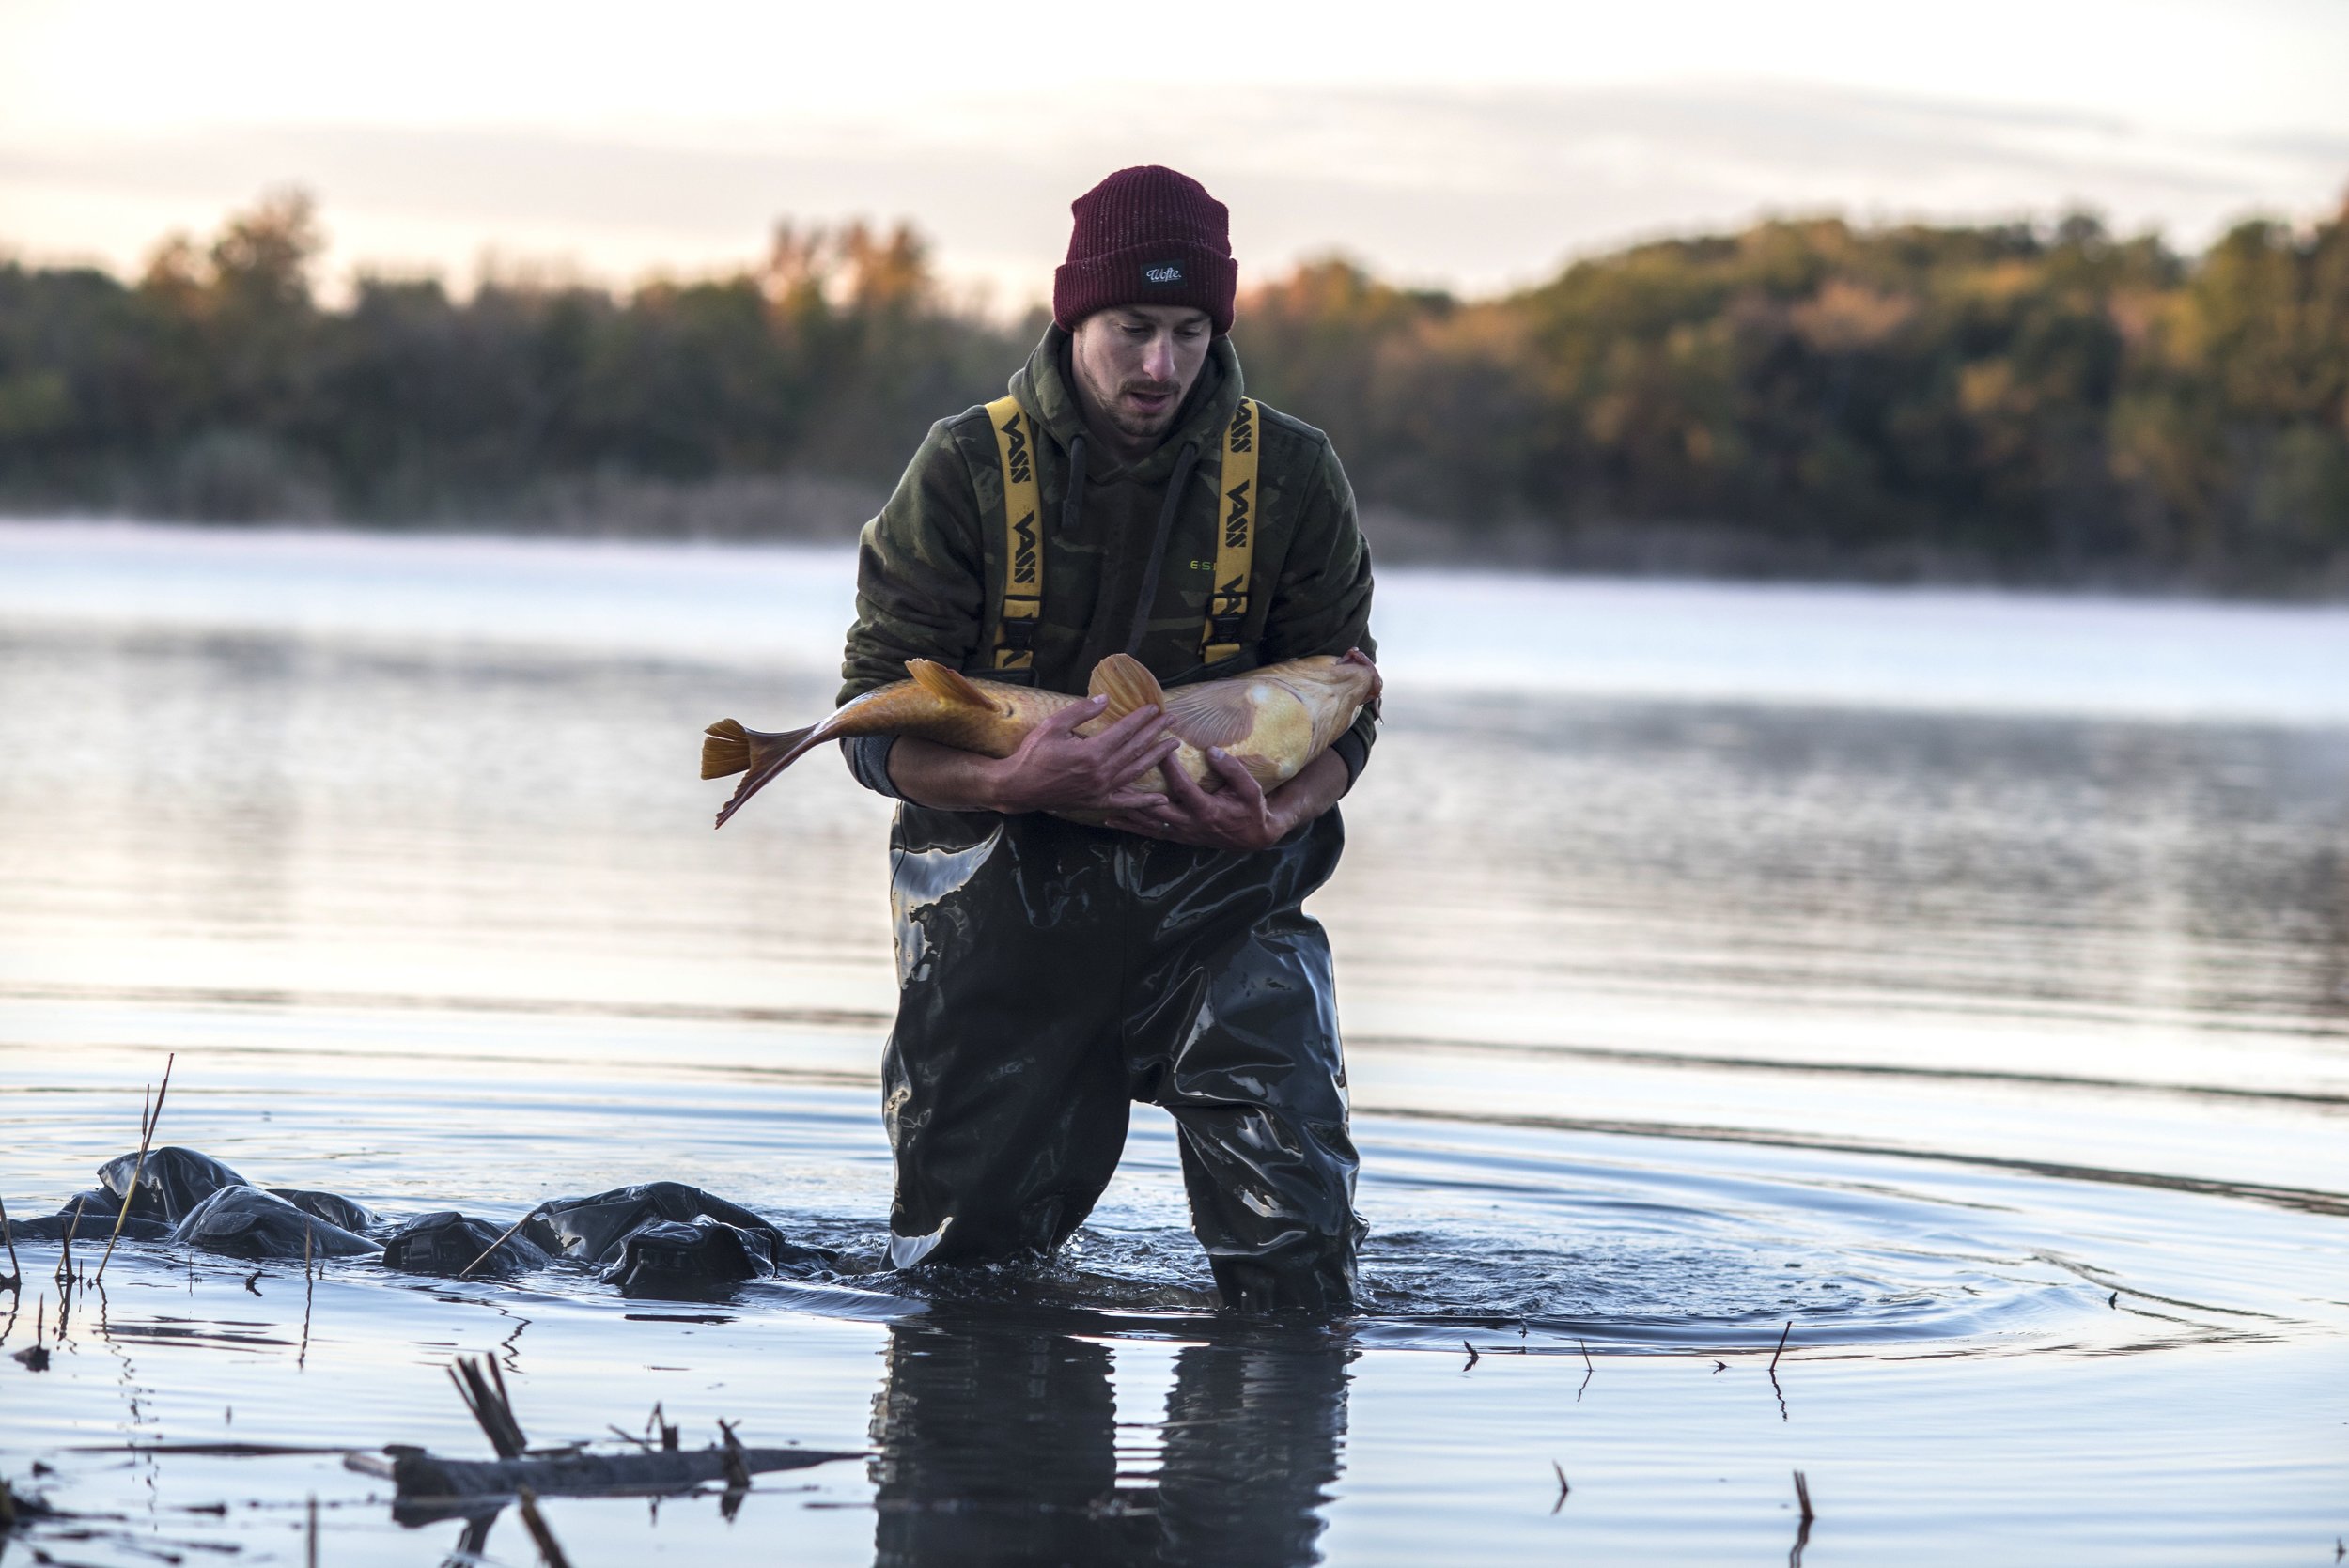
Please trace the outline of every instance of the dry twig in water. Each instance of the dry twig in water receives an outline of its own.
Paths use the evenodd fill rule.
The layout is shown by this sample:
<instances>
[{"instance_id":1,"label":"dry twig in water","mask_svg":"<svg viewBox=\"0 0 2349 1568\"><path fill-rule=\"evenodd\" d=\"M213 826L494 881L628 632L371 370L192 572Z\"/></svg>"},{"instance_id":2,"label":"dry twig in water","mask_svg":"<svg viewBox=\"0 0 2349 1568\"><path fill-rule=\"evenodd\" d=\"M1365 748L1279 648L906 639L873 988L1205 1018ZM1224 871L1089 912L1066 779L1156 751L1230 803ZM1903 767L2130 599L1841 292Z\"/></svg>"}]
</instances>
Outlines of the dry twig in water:
<instances>
[{"instance_id":1,"label":"dry twig in water","mask_svg":"<svg viewBox=\"0 0 2349 1568\"><path fill-rule=\"evenodd\" d=\"M1472 1367L1481 1358L1474 1346L1465 1337L1462 1342L1464 1348L1468 1354L1469 1359L1463 1370Z\"/></svg>"},{"instance_id":2,"label":"dry twig in water","mask_svg":"<svg viewBox=\"0 0 2349 1568\"><path fill-rule=\"evenodd\" d=\"M529 1445L514 1415L495 1358L484 1358L489 1370L485 1375L482 1364L470 1358L459 1357L448 1372L462 1399L502 1460L521 1457Z\"/></svg>"},{"instance_id":3,"label":"dry twig in water","mask_svg":"<svg viewBox=\"0 0 2349 1568\"><path fill-rule=\"evenodd\" d=\"M315 1228L305 1227L304 1268L305 1285L304 1312L300 1351L297 1358L297 1369L305 1367L307 1343L310 1334L314 1284L312 1266L315 1245Z\"/></svg>"},{"instance_id":4,"label":"dry twig in water","mask_svg":"<svg viewBox=\"0 0 2349 1568\"><path fill-rule=\"evenodd\" d=\"M1570 1487L1562 1467L1557 1461L1553 1460L1553 1468L1559 1483L1559 1495L1551 1512L1553 1515L1561 1511L1570 1493Z\"/></svg>"},{"instance_id":5,"label":"dry twig in water","mask_svg":"<svg viewBox=\"0 0 2349 1568\"><path fill-rule=\"evenodd\" d=\"M521 1486L517 1493L520 1514L524 1526L536 1544L546 1568L569 1568L568 1560L539 1511L536 1495L528 1486Z\"/></svg>"},{"instance_id":6,"label":"dry twig in water","mask_svg":"<svg viewBox=\"0 0 2349 1568\"><path fill-rule=\"evenodd\" d=\"M141 1141L132 1177L126 1187L121 1206L96 1277L101 1283L105 1268L129 1216L143 1172L144 1166L167 1093L176 1052L168 1054L161 1087L155 1094L150 1110L143 1096Z\"/></svg>"},{"instance_id":7,"label":"dry twig in water","mask_svg":"<svg viewBox=\"0 0 2349 1568\"><path fill-rule=\"evenodd\" d=\"M1789 1319L1781 1332L1781 1337L1773 1355L1769 1369L1773 1374L1790 1335L1792 1324Z\"/></svg>"},{"instance_id":8,"label":"dry twig in water","mask_svg":"<svg viewBox=\"0 0 2349 1568\"><path fill-rule=\"evenodd\" d=\"M456 1278L464 1279L484 1263L501 1247L514 1236L539 1213L539 1208L536 1207L520 1219L496 1239L478 1256L458 1272Z\"/></svg>"},{"instance_id":9,"label":"dry twig in water","mask_svg":"<svg viewBox=\"0 0 2349 1568\"><path fill-rule=\"evenodd\" d=\"M21 1295L21 1270L13 1242L12 1230L8 1224L4 1202L0 1202L0 1240L5 1240L8 1255L10 1272L5 1281L0 1281L12 1294Z\"/></svg>"},{"instance_id":10,"label":"dry twig in water","mask_svg":"<svg viewBox=\"0 0 2349 1568\"><path fill-rule=\"evenodd\" d=\"M48 1370L50 1355L43 1343L45 1336L45 1296L37 1298L36 1342L34 1345L16 1352L13 1358L30 1371L39 1372Z\"/></svg>"},{"instance_id":11,"label":"dry twig in water","mask_svg":"<svg viewBox=\"0 0 2349 1568\"><path fill-rule=\"evenodd\" d=\"M61 1240L60 1257L53 1277L62 1293L70 1289L75 1280L71 1260L71 1243L84 1209L84 1200L77 1198L74 1210ZM61 1316L64 1310L61 1301Z\"/></svg>"}]
</instances>

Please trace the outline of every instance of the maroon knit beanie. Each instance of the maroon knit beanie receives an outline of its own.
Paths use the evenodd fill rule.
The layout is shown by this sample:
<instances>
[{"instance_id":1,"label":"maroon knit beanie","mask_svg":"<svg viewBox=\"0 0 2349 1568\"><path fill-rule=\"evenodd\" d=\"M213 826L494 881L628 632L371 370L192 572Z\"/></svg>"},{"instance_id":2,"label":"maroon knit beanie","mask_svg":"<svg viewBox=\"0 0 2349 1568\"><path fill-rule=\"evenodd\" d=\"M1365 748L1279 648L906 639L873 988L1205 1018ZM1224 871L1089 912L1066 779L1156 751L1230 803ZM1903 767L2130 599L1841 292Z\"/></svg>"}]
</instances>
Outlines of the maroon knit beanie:
<instances>
[{"instance_id":1,"label":"maroon knit beanie","mask_svg":"<svg viewBox=\"0 0 2349 1568\"><path fill-rule=\"evenodd\" d=\"M1227 210L1195 180L1167 167L1149 165L1117 170L1072 204L1074 223L1066 262L1056 271L1052 311L1056 323L1068 332L1096 311L1120 304L1165 304L1194 307L1208 313L1216 334L1228 334L1234 314L1237 270L1230 251Z\"/></svg>"}]
</instances>

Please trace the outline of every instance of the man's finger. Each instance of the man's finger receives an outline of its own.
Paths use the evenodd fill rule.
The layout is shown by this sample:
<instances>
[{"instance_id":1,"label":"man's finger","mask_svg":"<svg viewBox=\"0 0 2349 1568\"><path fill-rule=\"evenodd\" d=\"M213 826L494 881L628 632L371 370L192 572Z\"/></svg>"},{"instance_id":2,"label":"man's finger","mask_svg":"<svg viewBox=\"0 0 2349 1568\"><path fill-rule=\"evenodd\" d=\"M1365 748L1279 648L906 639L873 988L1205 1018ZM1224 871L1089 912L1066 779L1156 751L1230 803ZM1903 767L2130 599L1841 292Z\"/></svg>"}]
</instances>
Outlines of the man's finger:
<instances>
[{"instance_id":1,"label":"man's finger","mask_svg":"<svg viewBox=\"0 0 2349 1568\"><path fill-rule=\"evenodd\" d=\"M1107 697L1097 696L1082 700L1048 717L1036 726L1038 732L1070 733L1079 725L1097 716L1107 706Z\"/></svg>"},{"instance_id":2,"label":"man's finger","mask_svg":"<svg viewBox=\"0 0 2349 1568\"><path fill-rule=\"evenodd\" d=\"M1118 787L1131 784L1152 769L1166 765L1174 754L1179 743L1171 738L1167 738L1115 761L1112 775ZM1180 768L1168 768L1169 773L1180 772Z\"/></svg>"},{"instance_id":3,"label":"man's finger","mask_svg":"<svg viewBox=\"0 0 2349 1568\"><path fill-rule=\"evenodd\" d=\"M1164 815L1165 797L1149 792L1121 787L1108 796L1103 803L1111 812L1149 818L1156 820Z\"/></svg>"},{"instance_id":4,"label":"man's finger","mask_svg":"<svg viewBox=\"0 0 2349 1568\"><path fill-rule=\"evenodd\" d=\"M1206 754L1209 764L1239 798L1240 801L1252 807L1261 805L1264 797L1262 788L1251 771L1235 757L1221 748L1211 748Z\"/></svg>"},{"instance_id":5,"label":"man's finger","mask_svg":"<svg viewBox=\"0 0 2349 1568\"><path fill-rule=\"evenodd\" d=\"M1179 768L1165 768L1168 797L1186 814L1195 815L1209 808L1206 793L1186 769Z\"/></svg>"},{"instance_id":6,"label":"man's finger","mask_svg":"<svg viewBox=\"0 0 2349 1568\"><path fill-rule=\"evenodd\" d=\"M1160 711L1156 706L1146 706L1122 716L1090 737L1095 743L1112 748L1125 744L1133 737L1149 732L1160 719Z\"/></svg>"}]
</instances>

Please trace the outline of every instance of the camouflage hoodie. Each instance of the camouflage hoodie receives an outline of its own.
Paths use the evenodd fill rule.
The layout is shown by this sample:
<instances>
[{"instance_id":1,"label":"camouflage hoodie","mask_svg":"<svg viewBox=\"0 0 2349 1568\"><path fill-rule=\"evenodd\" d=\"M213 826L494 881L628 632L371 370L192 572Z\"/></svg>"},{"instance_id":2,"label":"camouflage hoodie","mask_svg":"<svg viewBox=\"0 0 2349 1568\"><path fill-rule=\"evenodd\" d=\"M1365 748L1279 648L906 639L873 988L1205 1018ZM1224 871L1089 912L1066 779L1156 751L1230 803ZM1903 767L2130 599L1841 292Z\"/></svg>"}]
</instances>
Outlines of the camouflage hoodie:
<instances>
[{"instance_id":1,"label":"camouflage hoodie","mask_svg":"<svg viewBox=\"0 0 2349 1568\"><path fill-rule=\"evenodd\" d=\"M1069 334L1054 325L1009 386L1038 428L1037 476L1045 525L1042 616L1034 645L1034 682L1046 689L1082 693L1096 662L1112 652L1130 651L1170 687L1312 654L1377 653L1367 628L1373 582L1351 490L1326 435L1268 407L1261 409L1258 534L1240 655L1211 669L1201 665L1201 637L1214 563L1222 434L1243 394L1239 361L1227 337L1218 337L1165 442L1139 462L1123 464L1089 438L1066 372ZM907 659L924 657L989 679L1025 678L990 669L1006 565L1003 558L1003 490L994 431L982 407L934 425L883 511L862 531L855 624L848 636L841 701L904 677ZM850 747L851 766L865 784L889 794L885 740ZM1366 711L1333 748L1357 775L1375 737L1376 715ZM1146 616L1137 628L1136 608L1153 574L1157 579ZM1165 521L1165 542L1153 570L1151 545ZM1179 487L1171 517L1163 516L1171 487Z\"/></svg>"}]
</instances>

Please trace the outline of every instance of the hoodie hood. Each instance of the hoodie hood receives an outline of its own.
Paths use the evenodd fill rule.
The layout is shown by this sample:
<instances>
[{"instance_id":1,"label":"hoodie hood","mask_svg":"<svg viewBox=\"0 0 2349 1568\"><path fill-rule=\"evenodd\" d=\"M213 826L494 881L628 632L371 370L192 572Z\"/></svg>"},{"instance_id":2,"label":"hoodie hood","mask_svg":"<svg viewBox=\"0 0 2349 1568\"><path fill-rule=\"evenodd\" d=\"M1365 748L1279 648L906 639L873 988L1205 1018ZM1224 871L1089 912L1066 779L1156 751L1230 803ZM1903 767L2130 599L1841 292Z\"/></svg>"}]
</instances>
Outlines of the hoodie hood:
<instances>
[{"instance_id":1,"label":"hoodie hood","mask_svg":"<svg viewBox=\"0 0 2349 1568\"><path fill-rule=\"evenodd\" d=\"M1155 449L1137 461L1121 465L1091 437L1081 411L1069 365L1070 334L1053 323L1023 366L1010 379L1009 389L1036 424L1066 454L1080 437L1086 439L1088 473L1095 477L1154 484L1168 476L1184 447L1195 442L1199 454L1210 456L1220 450L1222 435L1244 395L1239 362L1228 337L1219 335L1211 341L1206 361L1165 436Z\"/></svg>"}]
</instances>

